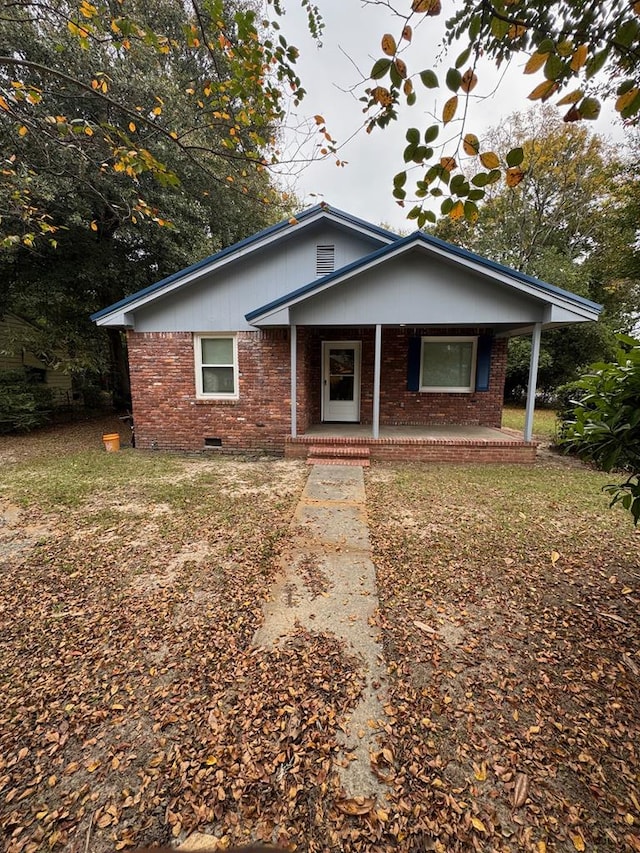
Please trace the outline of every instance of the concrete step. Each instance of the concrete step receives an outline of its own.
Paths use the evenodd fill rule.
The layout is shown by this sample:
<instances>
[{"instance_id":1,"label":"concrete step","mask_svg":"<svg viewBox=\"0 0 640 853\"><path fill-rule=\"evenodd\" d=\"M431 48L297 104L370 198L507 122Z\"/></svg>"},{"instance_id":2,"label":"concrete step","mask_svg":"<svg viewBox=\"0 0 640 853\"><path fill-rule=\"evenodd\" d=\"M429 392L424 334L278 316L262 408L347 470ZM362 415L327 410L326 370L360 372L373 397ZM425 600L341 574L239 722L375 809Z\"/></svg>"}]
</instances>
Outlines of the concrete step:
<instances>
[{"instance_id":1,"label":"concrete step","mask_svg":"<svg viewBox=\"0 0 640 853\"><path fill-rule=\"evenodd\" d=\"M337 465L370 467L370 462L369 458L339 457L340 458L328 457L307 457L307 465Z\"/></svg>"},{"instance_id":2,"label":"concrete step","mask_svg":"<svg viewBox=\"0 0 640 853\"><path fill-rule=\"evenodd\" d=\"M370 450L368 446L329 444L311 445L308 451L308 456L313 457L330 457L334 458L345 457L369 458L370 454Z\"/></svg>"},{"instance_id":3,"label":"concrete step","mask_svg":"<svg viewBox=\"0 0 640 853\"><path fill-rule=\"evenodd\" d=\"M346 465L369 467L369 460L370 452L369 448L365 446L338 444L325 444L321 445L310 445L307 457L307 464Z\"/></svg>"}]
</instances>

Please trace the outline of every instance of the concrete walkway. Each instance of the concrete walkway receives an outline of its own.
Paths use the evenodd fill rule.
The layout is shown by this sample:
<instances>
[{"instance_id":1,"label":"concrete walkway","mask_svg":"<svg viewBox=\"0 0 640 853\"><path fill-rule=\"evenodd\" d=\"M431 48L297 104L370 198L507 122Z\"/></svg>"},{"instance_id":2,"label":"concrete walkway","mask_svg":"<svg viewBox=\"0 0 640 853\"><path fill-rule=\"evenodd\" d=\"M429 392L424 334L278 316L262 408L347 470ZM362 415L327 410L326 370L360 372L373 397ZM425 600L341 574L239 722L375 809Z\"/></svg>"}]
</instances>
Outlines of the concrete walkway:
<instances>
[{"instance_id":1,"label":"concrete walkway","mask_svg":"<svg viewBox=\"0 0 640 853\"><path fill-rule=\"evenodd\" d=\"M292 521L290 540L281 558L282 574L272 590L264 608L264 621L254 638L255 645L270 646L281 641L299 625L312 632L332 634L345 642L347 650L359 658L365 684L360 700L347 723L344 750L357 757L339 769L347 797L384 795L384 787L371 770L370 753L376 751L376 733L383 718L386 674L382 651L372 621L378 602L374 567L371 559L362 467L318 464L312 467Z\"/></svg>"}]
</instances>

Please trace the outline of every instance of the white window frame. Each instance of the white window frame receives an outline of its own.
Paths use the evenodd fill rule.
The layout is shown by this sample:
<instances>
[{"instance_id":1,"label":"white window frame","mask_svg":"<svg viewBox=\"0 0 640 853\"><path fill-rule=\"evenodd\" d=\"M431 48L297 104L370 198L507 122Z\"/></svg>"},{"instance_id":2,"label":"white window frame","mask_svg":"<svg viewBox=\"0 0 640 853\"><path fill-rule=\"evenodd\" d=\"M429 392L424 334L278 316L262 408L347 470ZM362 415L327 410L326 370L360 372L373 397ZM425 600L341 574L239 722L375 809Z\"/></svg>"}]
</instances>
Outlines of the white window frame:
<instances>
[{"instance_id":1,"label":"white window frame","mask_svg":"<svg viewBox=\"0 0 640 853\"><path fill-rule=\"evenodd\" d=\"M475 389L477 357L477 350L478 336L424 336L421 338L420 359L420 385L419 389L421 392L436 393L473 393ZM470 369L470 384L467 386L430 386L424 385L423 378L424 352L424 343L467 343L472 342L472 355Z\"/></svg>"},{"instance_id":2,"label":"white window frame","mask_svg":"<svg viewBox=\"0 0 640 853\"><path fill-rule=\"evenodd\" d=\"M197 399L214 400L233 400L239 398L239 387L238 356L237 334L229 332L223 333L194 333L194 348L196 391ZM203 387L203 367L216 367L233 367L234 387L233 392L204 392ZM210 364L202 362L202 349L201 342L208 339L231 339L233 343L233 364Z\"/></svg>"}]
</instances>

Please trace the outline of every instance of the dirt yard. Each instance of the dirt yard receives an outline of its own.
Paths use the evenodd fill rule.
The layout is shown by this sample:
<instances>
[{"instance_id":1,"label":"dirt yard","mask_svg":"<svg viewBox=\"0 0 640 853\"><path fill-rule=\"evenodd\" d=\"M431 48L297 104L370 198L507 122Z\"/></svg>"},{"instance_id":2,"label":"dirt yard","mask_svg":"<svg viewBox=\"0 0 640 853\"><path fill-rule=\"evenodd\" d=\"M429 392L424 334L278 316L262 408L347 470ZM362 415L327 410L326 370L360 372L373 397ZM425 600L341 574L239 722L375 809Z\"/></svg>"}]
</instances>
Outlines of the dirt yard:
<instances>
[{"instance_id":1,"label":"dirt yard","mask_svg":"<svg viewBox=\"0 0 640 853\"><path fill-rule=\"evenodd\" d=\"M640 536L622 512L610 512L600 489L608 477L549 459L532 468L373 466L367 474L367 504L381 603L377 617L391 689L385 719L376 723L380 746L372 757L374 771L389 789L385 800L346 800L337 780L342 727L361 690L359 662L329 636L300 630L294 642L267 652L250 645L307 471L301 463L276 460L103 451L100 435L120 428L119 422L93 422L0 441L0 689L0 831L7 853L104 853L146 843L179 843L196 830L216 835L219 848L250 839L278 841L293 850L324 851L640 851L639 671Z\"/></svg>"}]
</instances>

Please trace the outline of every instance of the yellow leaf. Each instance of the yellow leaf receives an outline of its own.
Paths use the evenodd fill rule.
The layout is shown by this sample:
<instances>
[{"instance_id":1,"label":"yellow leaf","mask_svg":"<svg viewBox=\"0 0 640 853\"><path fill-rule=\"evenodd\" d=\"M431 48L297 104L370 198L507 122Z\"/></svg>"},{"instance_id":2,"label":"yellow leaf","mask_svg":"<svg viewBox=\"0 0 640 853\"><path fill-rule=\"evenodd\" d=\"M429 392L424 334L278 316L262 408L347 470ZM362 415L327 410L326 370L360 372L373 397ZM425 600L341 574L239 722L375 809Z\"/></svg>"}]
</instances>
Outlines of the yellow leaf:
<instances>
[{"instance_id":1,"label":"yellow leaf","mask_svg":"<svg viewBox=\"0 0 640 853\"><path fill-rule=\"evenodd\" d=\"M419 13L425 13L428 15L434 16L440 14L441 8L440 0L413 0L412 7L412 11Z\"/></svg>"},{"instance_id":2,"label":"yellow leaf","mask_svg":"<svg viewBox=\"0 0 640 853\"><path fill-rule=\"evenodd\" d=\"M21 125L18 131L19 136L24 137L28 132L27 126Z\"/></svg>"},{"instance_id":3,"label":"yellow leaf","mask_svg":"<svg viewBox=\"0 0 640 853\"><path fill-rule=\"evenodd\" d=\"M478 137L473 134L466 134L463 140L463 148L466 154L470 156L477 156L479 152L479 141Z\"/></svg>"},{"instance_id":4,"label":"yellow leaf","mask_svg":"<svg viewBox=\"0 0 640 853\"><path fill-rule=\"evenodd\" d=\"M586 63L588 52L588 46L584 44L579 46L578 46L573 54L570 65L571 70L577 71Z\"/></svg>"},{"instance_id":5,"label":"yellow leaf","mask_svg":"<svg viewBox=\"0 0 640 853\"><path fill-rule=\"evenodd\" d=\"M388 34L383 35L381 44L383 52L388 56L392 56L396 53L396 49L397 49L395 40L392 35L387 33Z\"/></svg>"},{"instance_id":6,"label":"yellow leaf","mask_svg":"<svg viewBox=\"0 0 640 853\"><path fill-rule=\"evenodd\" d=\"M633 589L627 586L625 586L621 591L623 595L627 595L633 592Z\"/></svg>"},{"instance_id":7,"label":"yellow leaf","mask_svg":"<svg viewBox=\"0 0 640 853\"><path fill-rule=\"evenodd\" d=\"M527 30L525 26L520 24L513 24L509 27L508 34L508 38L512 40L519 38L526 33Z\"/></svg>"},{"instance_id":8,"label":"yellow leaf","mask_svg":"<svg viewBox=\"0 0 640 853\"><path fill-rule=\"evenodd\" d=\"M518 185L523 179L525 175L524 171L519 167L512 167L507 170L505 176L507 185L512 188Z\"/></svg>"},{"instance_id":9,"label":"yellow leaf","mask_svg":"<svg viewBox=\"0 0 640 853\"><path fill-rule=\"evenodd\" d=\"M135 132L136 130L136 126L134 122L130 122L128 127L131 132Z\"/></svg>"},{"instance_id":10,"label":"yellow leaf","mask_svg":"<svg viewBox=\"0 0 640 853\"><path fill-rule=\"evenodd\" d=\"M546 80L536 86L528 96L528 99L533 100L541 99L544 101L548 99L558 88L558 83L550 80Z\"/></svg>"},{"instance_id":11,"label":"yellow leaf","mask_svg":"<svg viewBox=\"0 0 640 853\"><path fill-rule=\"evenodd\" d=\"M583 839L581 835L577 834L570 833L570 836L573 843L574 847L577 851L585 851L585 844Z\"/></svg>"},{"instance_id":12,"label":"yellow leaf","mask_svg":"<svg viewBox=\"0 0 640 853\"><path fill-rule=\"evenodd\" d=\"M551 561L554 566L560 558L560 554L556 550L552 550L551 555Z\"/></svg>"},{"instance_id":13,"label":"yellow leaf","mask_svg":"<svg viewBox=\"0 0 640 853\"><path fill-rule=\"evenodd\" d=\"M85 767L88 772L92 773L100 766L100 762L96 760L93 760L88 763Z\"/></svg>"},{"instance_id":14,"label":"yellow leaf","mask_svg":"<svg viewBox=\"0 0 640 853\"><path fill-rule=\"evenodd\" d=\"M411 26L407 25L405 25L405 26L402 33L402 39L407 40L405 41L411 42L412 38L412 30Z\"/></svg>"},{"instance_id":15,"label":"yellow leaf","mask_svg":"<svg viewBox=\"0 0 640 853\"><path fill-rule=\"evenodd\" d=\"M486 829L482 821L474 815L471 819L472 824L475 829L480 832L486 832Z\"/></svg>"},{"instance_id":16,"label":"yellow leaf","mask_svg":"<svg viewBox=\"0 0 640 853\"><path fill-rule=\"evenodd\" d=\"M486 152L480 155L480 160L482 164L485 168L490 170L495 169L499 167L500 163L498 156L493 152Z\"/></svg>"},{"instance_id":17,"label":"yellow leaf","mask_svg":"<svg viewBox=\"0 0 640 853\"><path fill-rule=\"evenodd\" d=\"M636 86L618 97L616 101L615 108L617 112L622 112L636 97L639 91Z\"/></svg>"},{"instance_id":18,"label":"yellow leaf","mask_svg":"<svg viewBox=\"0 0 640 853\"><path fill-rule=\"evenodd\" d=\"M86 135L90 137L94 135L94 132L92 128L88 126L84 129L85 136Z\"/></svg>"},{"instance_id":19,"label":"yellow leaf","mask_svg":"<svg viewBox=\"0 0 640 853\"><path fill-rule=\"evenodd\" d=\"M0 97L0 106L3 110L7 111L9 110L9 106L6 100L2 97Z\"/></svg>"},{"instance_id":20,"label":"yellow leaf","mask_svg":"<svg viewBox=\"0 0 640 853\"><path fill-rule=\"evenodd\" d=\"M454 94L445 104L443 108L442 116L442 120L444 124L450 122L454 117L457 109L458 103L458 96Z\"/></svg>"},{"instance_id":21,"label":"yellow leaf","mask_svg":"<svg viewBox=\"0 0 640 853\"><path fill-rule=\"evenodd\" d=\"M477 781L486 781L487 775L487 771L486 762L483 761L479 766L474 763L474 775Z\"/></svg>"},{"instance_id":22,"label":"yellow leaf","mask_svg":"<svg viewBox=\"0 0 640 853\"><path fill-rule=\"evenodd\" d=\"M538 853L547 853L547 846L545 841L542 840L537 842L537 849Z\"/></svg>"},{"instance_id":23,"label":"yellow leaf","mask_svg":"<svg viewBox=\"0 0 640 853\"><path fill-rule=\"evenodd\" d=\"M371 93L373 100L379 103L383 106L390 106L393 102L393 98L390 93L388 89L378 86L373 89Z\"/></svg>"},{"instance_id":24,"label":"yellow leaf","mask_svg":"<svg viewBox=\"0 0 640 853\"><path fill-rule=\"evenodd\" d=\"M442 168L449 172L453 171L456 167L456 160L452 157L444 157L439 161Z\"/></svg>"},{"instance_id":25,"label":"yellow leaf","mask_svg":"<svg viewBox=\"0 0 640 853\"><path fill-rule=\"evenodd\" d=\"M530 57L525 65L523 73L526 74L532 74L539 70L545 63L549 55L548 53L544 53L536 52Z\"/></svg>"},{"instance_id":26,"label":"yellow leaf","mask_svg":"<svg viewBox=\"0 0 640 853\"><path fill-rule=\"evenodd\" d=\"M634 817L631 813L627 813L624 818L625 822L629 825L633 825L635 821Z\"/></svg>"},{"instance_id":27,"label":"yellow leaf","mask_svg":"<svg viewBox=\"0 0 640 853\"><path fill-rule=\"evenodd\" d=\"M395 67L398 74L402 79L406 78L408 73L406 64L401 58L396 58L394 62Z\"/></svg>"},{"instance_id":28,"label":"yellow leaf","mask_svg":"<svg viewBox=\"0 0 640 853\"><path fill-rule=\"evenodd\" d=\"M561 98L557 103L558 106L577 103L583 96L583 91L579 89L574 90Z\"/></svg>"},{"instance_id":29,"label":"yellow leaf","mask_svg":"<svg viewBox=\"0 0 640 853\"><path fill-rule=\"evenodd\" d=\"M153 115L159 116L162 112L162 108L160 106L156 106L152 111Z\"/></svg>"},{"instance_id":30,"label":"yellow leaf","mask_svg":"<svg viewBox=\"0 0 640 853\"><path fill-rule=\"evenodd\" d=\"M98 226L96 221L95 220L90 223L90 227L92 231L96 231L98 230Z\"/></svg>"},{"instance_id":31,"label":"yellow leaf","mask_svg":"<svg viewBox=\"0 0 640 853\"><path fill-rule=\"evenodd\" d=\"M465 93L469 93L474 89L477 84L477 76L471 68L470 68L462 75L460 87Z\"/></svg>"}]
</instances>

